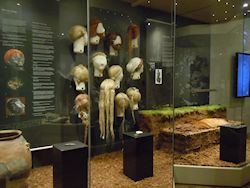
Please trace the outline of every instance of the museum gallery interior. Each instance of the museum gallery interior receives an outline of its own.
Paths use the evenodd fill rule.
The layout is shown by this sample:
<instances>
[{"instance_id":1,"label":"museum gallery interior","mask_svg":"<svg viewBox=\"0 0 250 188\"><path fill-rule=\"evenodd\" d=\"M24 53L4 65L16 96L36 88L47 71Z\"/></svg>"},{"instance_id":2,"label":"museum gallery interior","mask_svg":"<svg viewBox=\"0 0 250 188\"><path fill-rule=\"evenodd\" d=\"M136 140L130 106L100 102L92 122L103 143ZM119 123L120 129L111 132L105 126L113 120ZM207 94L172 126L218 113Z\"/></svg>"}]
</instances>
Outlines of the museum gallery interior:
<instances>
[{"instance_id":1,"label":"museum gallery interior","mask_svg":"<svg viewBox=\"0 0 250 188\"><path fill-rule=\"evenodd\" d=\"M0 131L0 188L175 188L250 187L250 14L250 0L78 0L0 0L0 7Z\"/></svg>"}]
</instances>

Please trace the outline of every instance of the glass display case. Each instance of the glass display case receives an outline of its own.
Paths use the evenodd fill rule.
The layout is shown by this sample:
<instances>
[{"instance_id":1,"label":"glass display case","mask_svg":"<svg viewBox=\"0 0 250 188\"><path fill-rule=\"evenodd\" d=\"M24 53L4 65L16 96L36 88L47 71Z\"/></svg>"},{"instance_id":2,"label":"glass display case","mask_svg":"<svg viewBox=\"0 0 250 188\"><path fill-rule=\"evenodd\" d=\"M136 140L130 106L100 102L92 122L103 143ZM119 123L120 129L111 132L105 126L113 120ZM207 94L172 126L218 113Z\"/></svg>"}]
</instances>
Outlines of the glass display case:
<instances>
[{"instance_id":1,"label":"glass display case","mask_svg":"<svg viewBox=\"0 0 250 188\"><path fill-rule=\"evenodd\" d=\"M249 119L246 115L248 113L246 109L248 105L249 79L249 75L247 51L248 42L247 22L249 14L248 1L217 1L207 1L196 3L199 1L183 2L177 2L176 11L176 22L175 75L175 98L176 114L181 113L180 116L175 118L175 157L174 161L175 167L175 177L176 183L183 184L194 184L216 186L240 187L249 182L248 177L243 181L237 181L238 178L244 178L243 173L238 177L232 172L236 170L242 172L248 168L249 159L249 139L247 139L247 131ZM206 177L201 175L204 173L212 175ZM195 178L186 178L187 174ZM193 169L199 169L199 172Z\"/></svg>"},{"instance_id":2,"label":"glass display case","mask_svg":"<svg viewBox=\"0 0 250 188\"><path fill-rule=\"evenodd\" d=\"M19 129L28 140L32 148L51 145L55 143L61 142L73 139L83 139L81 119L80 121L74 109L74 99L78 92L75 87L71 74L71 69L78 64L88 65L87 53L74 53L72 45L73 41L69 40L69 32L71 27L75 25L87 25L87 14L81 10L86 10L87 6L86 2L78 1L46 1L41 2L24 0L25 1L1 1L1 55L2 59L1 68L2 79L1 80L1 102L2 106L1 111L1 129ZM74 14L67 15L74 10Z\"/></svg>"},{"instance_id":3,"label":"glass display case","mask_svg":"<svg viewBox=\"0 0 250 188\"><path fill-rule=\"evenodd\" d=\"M0 187L15 187L19 186L55 188L60 185L75 181L71 186L105 187L185 187L189 184L217 186L242 186L249 182L246 171L249 170L250 150L248 137L250 120L248 111L250 86L249 17L249 2L232 0L203 1L193 0L188 1L134 0L2 0L0 4L0 53L2 60L0 67L1 80L0 105L0 150L6 152L0 152Z\"/></svg>"},{"instance_id":4,"label":"glass display case","mask_svg":"<svg viewBox=\"0 0 250 188\"><path fill-rule=\"evenodd\" d=\"M81 159L89 163L88 171L89 175L88 180L89 187L145 187L149 186L164 187L171 187L173 180L172 168L173 160L171 143L164 149L160 147L159 135L163 127L154 123L154 111L162 108L167 109L170 115L166 127L173 127L173 105L174 31L174 17L173 13L174 3L170 1L159 6L157 1L65 0L40 1L32 0L8 0L0 2L1 12L1 50L2 57L1 72L3 76L1 80L1 94L0 130L16 129L21 130L33 157L33 168L26 182L30 186L56 187L59 180L59 167L63 177L64 164L62 159L65 152L77 147L73 146L80 143L72 140L79 140L88 146L88 158ZM78 154L72 162L72 168L80 154L79 146ZM51 166L54 161L54 172ZM62 182L68 182L64 178ZM64 160L69 159L65 156Z\"/></svg>"},{"instance_id":5,"label":"glass display case","mask_svg":"<svg viewBox=\"0 0 250 188\"><path fill-rule=\"evenodd\" d=\"M158 2L150 1L123 1L98 0L90 2L90 54L89 58L90 76L91 124L90 130L91 138L91 185L94 187L126 187L146 187L150 186L163 187L172 187L172 151L170 146L167 151L157 148L160 130L153 122L150 110L165 107L171 109L173 102L172 94L173 90L173 44L174 28L172 10L172 2L164 3L161 9L157 6ZM169 127L173 127L173 122L168 124ZM110 173L105 173L108 168Z\"/></svg>"}]
</instances>

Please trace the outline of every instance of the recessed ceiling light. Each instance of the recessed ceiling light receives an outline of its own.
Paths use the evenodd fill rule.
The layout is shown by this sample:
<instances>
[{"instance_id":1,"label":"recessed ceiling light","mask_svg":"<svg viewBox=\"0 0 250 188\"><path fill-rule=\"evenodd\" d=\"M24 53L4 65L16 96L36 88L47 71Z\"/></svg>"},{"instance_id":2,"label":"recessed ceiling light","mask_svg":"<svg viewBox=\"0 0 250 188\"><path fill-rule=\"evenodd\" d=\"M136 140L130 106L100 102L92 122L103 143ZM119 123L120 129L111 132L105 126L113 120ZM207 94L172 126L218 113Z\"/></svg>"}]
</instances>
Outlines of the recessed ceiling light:
<instances>
[{"instance_id":1,"label":"recessed ceiling light","mask_svg":"<svg viewBox=\"0 0 250 188\"><path fill-rule=\"evenodd\" d=\"M212 14L213 18L215 15L216 14Z\"/></svg>"},{"instance_id":2,"label":"recessed ceiling light","mask_svg":"<svg viewBox=\"0 0 250 188\"><path fill-rule=\"evenodd\" d=\"M230 3L227 2L224 4L228 5Z\"/></svg>"},{"instance_id":3,"label":"recessed ceiling light","mask_svg":"<svg viewBox=\"0 0 250 188\"><path fill-rule=\"evenodd\" d=\"M247 10L248 13L250 13L250 10Z\"/></svg>"},{"instance_id":4,"label":"recessed ceiling light","mask_svg":"<svg viewBox=\"0 0 250 188\"><path fill-rule=\"evenodd\" d=\"M217 0L219 2L222 0Z\"/></svg>"},{"instance_id":5,"label":"recessed ceiling light","mask_svg":"<svg viewBox=\"0 0 250 188\"><path fill-rule=\"evenodd\" d=\"M246 14L248 13L244 13L244 16L248 15Z\"/></svg>"},{"instance_id":6,"label":"recessed ceiling light","mask_svg":"<svg viewBox=\"0 0 250 188\"><path fill-rule=\"evenodd\" d=\"M225 11L226 15L228 12L229 11Z\"/></svg>"},{"instance_id":7,"label":"recessed ceiling light","mask_svg":"<svg viewBox=\"0 0 250 188\"><path fill-rule=\"evenodd\" d=\"M176 1L176 5L177 7L177 3Z\"/></svg>"},{"instance_id":8,"label":"recessed ceiling light","mask_svg":"<svg viewBox=\"0 0 250 188\"><path fill-rule=\"evenodd\" d=\"M217 22L220 20L216 19L216 23Z\"/></svg>"},{"instance_id":9,"label":"recessed ceiling light","mask_svg":"<svg viewBox=\"0 0 250 188\"><path fill-rule=\"evenodd\" d=\"M147 3L150 4L150 0L148 0Z\"/></svg>"},{"instance_id":10,"label":"recessed ceiling light","mask_svg":"<svg viewBox=\"0 0 250 188\"><path fill-rule=\"evenodd\" d=\"M19 3L17 3L17 6L21 6L21 4Z\"/></svg>"},{"instance_id":11,"label":"recessed ceiling light","mask_svg":"<svg viewBox=\"0 0 250 188\"><path fill-rule=\"evenodd\" d=\"M227 20L227 17L224 19Z\"/></svg>"},{"instance_id":12,"label":"recessed ceiling light","mask_svg":"<svg viewBox=\"0 0 250 188\"><path fill-rule=\"evenodd\" d=\"M244 3L243 5L243 9L244 8L248 7L248 3Z\"/></svg>"},{"instance_id":13,"label":"recessed ceiling light","mask_svg":"<svg viewBox=\"0 0 250 188\"><path fill-rule=\"evenodd\" d=\"M147 25L150 26L151 24L149 21Z\"/></svg>"},{"instance_id":14,"label":"recessed ceiling light","mask_svg":"<svg viewBox=\"0 0 250 188\"><path fill-rule=\"evenodd\" d=\"M236 16L235 14L234 18L238 17Z\"/></svg>"},{"instance_id":15,"label":"recessed ceiling light","mask_svg":"<svg viewBox=\"0 0 250 188\"><path fill-rule=\"evenodd\" d=\"M236 5L232 5L232 8L236 7L234 6Z\"/></svg>"}]
</instances>

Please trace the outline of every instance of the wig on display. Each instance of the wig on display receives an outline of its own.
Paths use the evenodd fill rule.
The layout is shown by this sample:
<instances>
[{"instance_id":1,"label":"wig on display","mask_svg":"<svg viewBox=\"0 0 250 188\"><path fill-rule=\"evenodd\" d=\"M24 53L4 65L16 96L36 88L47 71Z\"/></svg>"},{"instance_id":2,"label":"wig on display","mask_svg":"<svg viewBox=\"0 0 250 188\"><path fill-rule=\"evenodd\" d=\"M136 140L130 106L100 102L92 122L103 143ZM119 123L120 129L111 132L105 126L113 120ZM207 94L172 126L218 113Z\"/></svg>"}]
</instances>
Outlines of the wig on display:
<instances>
[{"instance_id":1,"label":"wig on display","mask_svg":"<svg viewBox=\"0 0 250 188\"><path fill-rule=\"evenodd\" d=\"M94 45L98 45L101 39L103 39L105 36L105 29L102 22L100 20L96 19L94 20L92 20L90 24L90 43Z\"/></svg>"},{"instance_id":2,"label":"wig on display","mask_svg":"<svg viewBox=\"0 0 250 188\"><path fill-rule=\"evenodd\" d=\"M103 73L105 68L106 68L107 64L107 57L105 53L101 52L95 52L92 56L91 61L94 67L94 77L103 77Z\"/></svg>"},{"instance_id":3,"label":"wig on display","mask_svg":"<svg viewBox=\"0 0 250 188\"><path fill-rule=\"evenodd\" d=\"M123 118L122 121L121 125L122 129L122 133L126 132L125 131L124 125L125 121L125 113L126 107L127 109L130 103L128 96L124 93L121 92L117 94L115 98L116 110L116 115L117 117L121 117Z\"/></svg>"},{"instance_id":4,"label":"wig on display","mask_svg":"<svg viewBox=\"0 0 250 188\"><path fill-rule=\"evenodd\" d=\"M114 137L115 138L113 126L114 122L114 110L115 90L115 82L111 79L106 79L101 83L100 87L99 106L99 117L100 133L100 137L103 139L107 139L111 136L112 141L114 141Z\"/></svg>"},{"instance_id":5,"label":"wig on display","mask_svg":"<svg viewBox=\"0 0 250 188\"><path fill-rule=\"evenodd\" d=\"M89 73L87 68L81 64L80 64L76 66L71 70L71 76L73 76L73 80L74 80L76 86L76 90L79 91L84 91L86 88L86 84L88 81L89 77Z\"/></svg>"},{"instance_id":6,"label":"wig on display","mask_svg":"<svg viewBox=\"0 0 250 188\"><path fill-rule=\"evenodd\" d=\"M127 92L127 96L129 97L130 102L130 106L134 123L136 123L135 114L134 116L134 111L139 109L138 103L139 103L141 99L141 95L139 91L140 90L135 87L130 87L129 89L128 87L126 94Z\"/></svg>"},{"instance_id":7,"label":"wig on display","mask_svg":"<svg viewBox=\"0 0 250 188\"><path fill-rule=\"evenodd\" d=\"M83 139L85 144L87 143L88 132L89 122L89 103L90 105L89 96L86 94L79 94L75 99L75 108L78 114L78 116L82 121L84 129L84 135Z\"/></svg>"},{"instance_id":8,"label":"wig on display","mask_svg":"<svg viewBox=\"0 0 250 188\"><path fill-rule=\"evenodd\" d=\"M130 26L129 24L128 31L128 50L129 58L133 57L132 56L132 50L139 47L140 30L140 27L139 26L135 24L131 24Z\"/></svg>"},{"instance_id":9,"label":"wig on display","mask_svg":"<svg viewBox=\"0 0 250 188\"><path fill-rule=\"evenodd\" d=\"M69 31L69 37L70 39L73 43L73 49L74 53L84 53L84 47L87 46L88 42L88 38L87 29L84 27L80 25L75 25L71 27Z\"/></svg>"},{"instance_id":10,"label":"wig on display","mask_svg":"<svg viewBox=\"0 0 250 188\"><path fill-rule=\"evenodd\" d=\"M123 77L123 70L121 66L117 65L114 65L110 67L108 72L109 76L109 78L115 81L115 88L118 89L120 88L120 82L122 81Z\"/></svg>"},{"instance_id":11,"label":"wig on display","mask_svg":"<svg viewBox=\"0 0 250 188\"><path fill-rule=\"evenodd\" d=\"M115 32L113 32L108 34L105 40L105 46L104 44L105 49L111 57L112 56L118 56L118 53L121 48L122 44L123 44L122 40L122 36L119 34Z\"/></svg>"},{"instance_id":12,"label":"wig on display","mask_svg":"<svg viewBox=\"0 0 250 188\"><path fill-rule=\"evenodd\" d=\"M128 63L126 67L127 70L130 74L132 80L139 80L141 77L142 72L143 74L144 68L144 64L143 59L138 57L135 57L131 59Z\"/></svg>"}]
</instances>

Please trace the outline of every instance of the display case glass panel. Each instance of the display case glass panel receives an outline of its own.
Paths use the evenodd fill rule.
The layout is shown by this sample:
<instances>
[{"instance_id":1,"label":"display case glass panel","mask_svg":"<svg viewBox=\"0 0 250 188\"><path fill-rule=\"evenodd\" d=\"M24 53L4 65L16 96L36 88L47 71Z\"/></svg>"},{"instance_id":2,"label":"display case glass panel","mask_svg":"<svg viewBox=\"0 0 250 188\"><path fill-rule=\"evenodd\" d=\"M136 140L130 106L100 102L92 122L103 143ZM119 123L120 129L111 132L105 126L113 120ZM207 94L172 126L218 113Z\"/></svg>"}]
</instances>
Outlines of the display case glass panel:
<instances>
[{"instance_id":1,"label":"display case glass panel","mask_svg":"<svg viewBox=\"0 0 250 188\"><path fill-rule=\"evenodd\" d=\"M2 59L1 68L1 101L2 107L0 112L1 124L0 129L18 129L22 131L24 136L33 148L50 145L74 139L83 139L83 128L81 120L77 117L77 113L75 109L74 99L82 90L76 89L71 70L78 64L82 64L88 66L87 61L86 44L85 47L85 52L74 53L73 41L69 33L72 26L79 25L86 27L87 23L87 15L85 10L87 10L87 3L84 1L68 1L64 0L60 1L36 1L32 0L8 1L3 0L0 4L1 10L1 55ZM85 77L83 81L87 82Z\"/></svg>"},{"instance_id":2,"label":"display case glass panel","mask_svg":"<svg viewBox=\"0 0 250 188\"><path fill-rule=\"evenodd\" d=\"M196 166L203 171L210 169L214 169L221 166L225 171L221 174L230 173L227 167L233 167L241 170L242 166L247 165L250 159L249 146L249 139L247 139L247 127L249 133L249 120L247 107L248 105L249 79L247 69L249 61L246 57L242 63L243 68L244 80L239 77L241 72L240 59L237 59L237 54L245 54L249 53L247 48L248 42L247 22L249 14L248 2L244 1L226 1L222 0L214 1L177 1L176 8L176 33L175 64L175 73L174 80L175 92L174 96L175 102L175 128L174 132L175 142L175 156L174 160L176 171L176 183L225 186L233 186L236 179L232 179L231 184L226 181L218 175L216 169L212 174L217 178L208 180L211 176L202 178L198 178L194 175ZM190 176L195 177L188 180L178 172L187 168L190 167ZM240 98L237 97L237 82L243 92ZM239 81L244 81L244 83L239 83Z\"/></svg>"},{"instance_id":3,"label":"display case glass panel","mask_svg":"<svg viewBox=\"0 0 250 188\"><path fill-rule=\"evenodd\" d=\"M1 0L0 5L0 28L1 44L0 53L2 60L0 71L2 78L0 82L1 89L0 96L2 107L0 111L0 130L20 130L32 152L33 158L33 168L26 182L29 187L45 186L46 188L56 186L60 180L59 176L67 174L64 170L70 167L69 163L62 163L75 157L66 154L69 150L78 149L76 159L81 155L81 151L88 151L88 158L82 159L90 163L88 170L85 162L78 165L85 168L81 173L89 172L88 183L89 187L171 187L173 182L173 150L172 146L174 118L173 112L174 102L173 94L175 30L174 1L170 1L92 0L46 0L42 1L34 0ZM161 135L164 129L169 130L169 137L166 144ZM76 160L72 159L72 164L77 169ZM88 147L82 145L78 141L85 143ZM63 179L62 183L70 183ZM52 157L53 150L56 157ZM12 134L21 134L19 131ZM74 144L80 144L77 148ZM54 172L52 167L54 161Z\"/></svg>"},{"instance_id":4,"label":"display case glass panel","mask_svg":"<svg viewBox=\"0 0 250 188\"><path fill-rule=\"evenodd\" d=\"M162 144L158 137L164 127L173 127L173 100L172 96L173 90L173 64L174 32L173 1L125 1L95 0L90 2L90 58L89 62L90 72L91 123L90 131L91 139L91 185L94 187L129 187L172 187L172 155L171 138L168 147L158 147ZM155 124L154 112L164 108L168 109L169 117L163 121L167 124L162 127L160 122L161 114L157 115Z\"/></svg>"}]
</instances>

